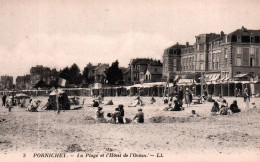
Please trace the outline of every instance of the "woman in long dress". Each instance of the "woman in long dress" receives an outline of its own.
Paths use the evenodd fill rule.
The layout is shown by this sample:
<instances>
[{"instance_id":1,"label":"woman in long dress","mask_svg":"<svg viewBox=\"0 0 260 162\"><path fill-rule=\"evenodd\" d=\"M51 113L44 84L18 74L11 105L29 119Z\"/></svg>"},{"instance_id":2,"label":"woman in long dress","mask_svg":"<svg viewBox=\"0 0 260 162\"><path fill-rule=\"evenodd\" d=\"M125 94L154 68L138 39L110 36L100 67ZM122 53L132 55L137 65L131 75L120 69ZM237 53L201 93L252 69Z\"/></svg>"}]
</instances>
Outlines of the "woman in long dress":
<instances>
[{"instance_id":1,"label":"woman in long dress","mask_svg":"<svg viewBox=\"0 0 260 162\"><path fill-rule=\"evenodd\" d=\"M245 108L248 109L249 107L249 97L248 90L246 87L244 90L243 99L244 97Z\"/></svg>"},{"instance_id":2,"label":"woman in long dress","mask_svg":"<svg viewBox=\"0 0 260 162\"><path fill-rule=\"evenodd\" d=\"M191 98L189 89L186 89L185 96L185 102L187 105L187 107L189 107L191 102Z\"/></svg>"}]
</instances>

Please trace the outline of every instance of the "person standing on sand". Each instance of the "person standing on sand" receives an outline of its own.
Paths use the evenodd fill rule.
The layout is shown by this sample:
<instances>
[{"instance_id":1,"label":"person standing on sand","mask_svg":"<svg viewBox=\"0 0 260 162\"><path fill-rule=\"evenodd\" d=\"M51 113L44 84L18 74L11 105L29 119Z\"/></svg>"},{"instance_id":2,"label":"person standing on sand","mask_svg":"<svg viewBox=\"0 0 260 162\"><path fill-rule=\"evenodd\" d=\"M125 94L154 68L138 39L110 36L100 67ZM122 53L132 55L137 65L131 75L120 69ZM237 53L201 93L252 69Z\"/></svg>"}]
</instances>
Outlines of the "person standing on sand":
<instances>
[{"instance_id":1,"label":"person standing on sand","mask_svg":"<svg viewBox=\"0 0 260 162\"><path fill-rule=\"evenodd\" d=\"M182 108L183 102L182 104L183 96L183 91L182 87L180 87L179 92L177 98L179 104Z\"/></svg>"},{"instance_id":2,"label":"person standing on sand","mask_svg":"<svg viewBox=\"0 0 260 162\"><path fill-rule=\"evenodd\" d=\"M249 108L250 97L248 93L248 89L246 87L244 90L243 96L246 110L247 109Z\"/></svg>"},{"instance_id":3,"label":"person standing on sand","mask_svg":"<svg viewBox=\"0 0 260 162\"><path fill-rule=\"evenodd\" d=\"M185 96L185 102L187 105L187 107L190 107L191 100L190 98L191 96L190 95L190 91L187 87L186 89Z\"/></svg>"},{"instance_id":4,"label":"person standing on sand","mask_svg":"<svg viewBox=\"0 0 260 162\"><path fill-rule=\"evenodd\" d=\"M121 104L119 105L118 106L120 113L121 117L118 119L120 120L119 123L124 123L123 119L124 117L124 106Z\"/></svg>"},{"instance_id":5,"label":"person standing on sand","mask_svg":"<svg viewBox=\"0 0 260 162\"><path fill-rule=\"evenodd\" d=\"M2 98L2 106L5 106L6 102L7 95L6 97L5 93Z\"/></svg>"}]
</instances>

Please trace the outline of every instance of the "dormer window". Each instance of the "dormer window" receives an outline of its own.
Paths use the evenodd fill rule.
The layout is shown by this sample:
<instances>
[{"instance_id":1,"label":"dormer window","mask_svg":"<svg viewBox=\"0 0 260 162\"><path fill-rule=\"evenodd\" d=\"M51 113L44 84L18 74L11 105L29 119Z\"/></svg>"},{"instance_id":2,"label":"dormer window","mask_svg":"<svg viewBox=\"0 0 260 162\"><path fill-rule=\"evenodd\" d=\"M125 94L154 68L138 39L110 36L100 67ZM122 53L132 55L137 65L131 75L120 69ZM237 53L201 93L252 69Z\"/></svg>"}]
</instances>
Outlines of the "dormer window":
<instances>
[{"instance_id":1,"label":"dormer window","mask_svg":"<svg viewBox=\"0 0 260 162\"><path fill-rule=\"evenodd\" d=\"M237 42L237 36L236 35L232 35L231 42Z\"/></svg>"},{"instance_id":2,"label":"dormer window","mask_svg":"<svg viewBox=\"0 0 260 162\"><path fill-rule=\"evenodd\" d=\"M249 43L250 41L250 36L242 36L242 42L244 42Z\"/></svg>"},{"instance_id":3,"label":"dormer window","mask_svg":"<svg viewBox=\"0 0 260 162\"><path fill-rule=\"evenodd\" d=\"M173 49L170 49L169 52L169 54L173 54Z\"/></svg>"}]
</instances>

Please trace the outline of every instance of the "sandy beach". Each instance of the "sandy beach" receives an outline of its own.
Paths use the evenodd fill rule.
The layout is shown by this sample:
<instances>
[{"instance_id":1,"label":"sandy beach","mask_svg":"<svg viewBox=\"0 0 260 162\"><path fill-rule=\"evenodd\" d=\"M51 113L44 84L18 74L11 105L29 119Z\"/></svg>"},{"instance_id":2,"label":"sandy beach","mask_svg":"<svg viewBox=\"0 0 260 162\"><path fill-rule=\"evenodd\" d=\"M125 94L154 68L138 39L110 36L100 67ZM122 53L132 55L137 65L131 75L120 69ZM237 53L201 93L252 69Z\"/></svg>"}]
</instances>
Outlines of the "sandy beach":
<instances>
[{"instance_id":1,"label":"sandy beach","mask_svg":"<svg viewBox=\"0 0 260 162\"><path fill-rule=\"evenodd\" d=\"M242 154L246 152L250 152L256 155L260 154L260 121L260 98L256 99L257 108L252 108L245 110L242 98L225 98L230 104L234 99L238 100L239 106L243 109L241 113L223 116L211 116L210 111L213 103L206 102L200 105L192 105L181 112L163 111L163 108L167 106L162 103L163 98L155 98L157 103L149 104L150 97L141 97L146 104L142 108L145 115L145 124L121 124L100 123L94 120L96 109L91 108L84 105L82 109L65 111L58 114L54 111L39 110L39 112L27 112L24 108L14 107L10 113L7 108L1 107L0 112L0 133L0 149L1 154L17 153L22 152L77 152L100 153L118 153L131 152L139 154L148 152L157 153L162 153L170 155L177 155L190 153L199 154L203 154L207 153L232 155L233 154ZM108 106L102 105L105 113L113 112L118 104L125 104L125 117L132 119L140 106L136 107L126 107L135 97L105 97L105 102L112 98L114 105ZM39 97L33 99L39 99L43 101L40 108L46 103L48 97ZM191 110L195 110L201 117L190 117ZM85 103L91 103L93 98L87 97Z\"/></svg>"}]
</instances>

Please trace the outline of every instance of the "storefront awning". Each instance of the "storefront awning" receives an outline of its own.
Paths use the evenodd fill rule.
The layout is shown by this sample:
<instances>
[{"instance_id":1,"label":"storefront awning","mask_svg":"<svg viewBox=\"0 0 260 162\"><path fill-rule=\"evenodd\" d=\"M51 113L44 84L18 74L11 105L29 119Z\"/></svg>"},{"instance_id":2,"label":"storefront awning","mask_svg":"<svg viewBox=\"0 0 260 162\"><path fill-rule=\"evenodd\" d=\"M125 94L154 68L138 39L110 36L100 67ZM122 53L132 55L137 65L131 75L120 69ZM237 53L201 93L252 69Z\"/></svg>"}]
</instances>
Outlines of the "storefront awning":
<instances>
[{"instance_id":1,"label":"storefront awning","mask_svg":"<svg viewBox=\"0 0 260 162\"><path fill-rule=\"evenodd\" d=\"M248 74L239 74L233 77L235 78L239 78L246 77L250 77L250 75Z\"/></svg>"},{"instance_id":2,"label":"storefront awning","mask_svg":"<svg viewBox=\"0 0 260 162\"><path fill-rule=\"evenodd\" d=\"M196 84L196 81L193 79L180 79L177 84L178 85L189 85Z\"/></svg>"}]
</instances>

